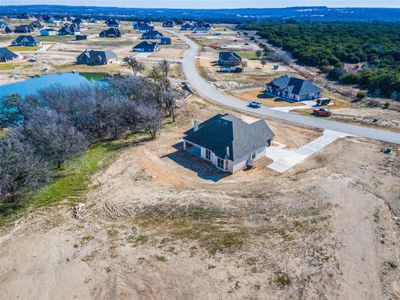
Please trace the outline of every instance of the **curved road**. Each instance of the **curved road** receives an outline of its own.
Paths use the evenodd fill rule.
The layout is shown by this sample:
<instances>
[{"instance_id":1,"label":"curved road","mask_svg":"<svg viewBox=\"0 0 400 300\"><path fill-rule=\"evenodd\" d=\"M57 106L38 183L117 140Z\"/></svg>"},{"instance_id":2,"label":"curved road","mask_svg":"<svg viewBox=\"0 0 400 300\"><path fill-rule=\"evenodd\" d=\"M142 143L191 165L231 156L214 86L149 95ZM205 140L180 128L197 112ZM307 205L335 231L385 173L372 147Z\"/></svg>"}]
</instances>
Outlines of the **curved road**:
<instances>
[{"instance_id":1,"label":"curved road","mask_svg":"<svg viewBox=\"0 0 400 300\"><path fill-rule=\"evenodd\" d=\"M296 114L279 111L263 107L256 109L247 108L248 102L242 100L233 96L223 93L201 76L196 67L196 60L199 50L199 45L189 38L180 33L170 31L187 44L189 48L185 53L182 63L182 68L187 80L195 92L206 99L215 103L242 111L247 112L265 117L277 118L304 125L336 131L351 135L365 137L386 142L400 144L400 134L394 132L355 125L326 120L318 118L308 117Z\"/></svg>"}]
</instances>

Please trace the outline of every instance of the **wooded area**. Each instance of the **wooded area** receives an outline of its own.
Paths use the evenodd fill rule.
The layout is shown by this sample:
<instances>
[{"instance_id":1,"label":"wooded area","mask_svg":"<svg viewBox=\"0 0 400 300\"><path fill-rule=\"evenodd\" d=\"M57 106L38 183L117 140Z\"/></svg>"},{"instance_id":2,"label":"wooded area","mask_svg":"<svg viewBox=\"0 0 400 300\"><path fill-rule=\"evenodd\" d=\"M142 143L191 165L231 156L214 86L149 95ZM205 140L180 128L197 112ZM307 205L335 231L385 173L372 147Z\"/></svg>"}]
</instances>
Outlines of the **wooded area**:
<instances>
[{"instance_id":1,"label":"wooded area","mask_svg":"<svg viewBox=\"0 0 400 300\"><path fill-rule=\"evenodd\" d=\"M300 23L289 21L284 23L271 23L248 25L244 29L258 30L258 34L272 44L290 52L295 59L304 64L317 67L326 72L331 79L338 80L344 84L357 84L362 88L366 88L372 94L400 100L400 31L397 23ZM350 71L344 68L344 63L360 64Z\"/></svg>"},{"instance_id":2,"label":"wooded area","mask_svg":"<svg viewBox=\"0 0 400 300\"><path fill-rule=\"evenodd\" d=\"M153 139L161 128L163 117L170 117L174 119L178 100L184 98L181 90L173 87L167 78L170 67L165 63L161 63L153 70L150 78L134 76L115 77L109 80L107 84L94 84L78 87L70 87L54 86L40 90L37 94L22 98L16 94L1 99L1 128L5 129L5 134L0 139L0 213L11 206L17 204L24 197L50 181L53 177L54 171L62 166L63 162L87 150L90 145L103 141L113 140L130 133L139 131L148 133Z\"/></svg>"}]
</instances>

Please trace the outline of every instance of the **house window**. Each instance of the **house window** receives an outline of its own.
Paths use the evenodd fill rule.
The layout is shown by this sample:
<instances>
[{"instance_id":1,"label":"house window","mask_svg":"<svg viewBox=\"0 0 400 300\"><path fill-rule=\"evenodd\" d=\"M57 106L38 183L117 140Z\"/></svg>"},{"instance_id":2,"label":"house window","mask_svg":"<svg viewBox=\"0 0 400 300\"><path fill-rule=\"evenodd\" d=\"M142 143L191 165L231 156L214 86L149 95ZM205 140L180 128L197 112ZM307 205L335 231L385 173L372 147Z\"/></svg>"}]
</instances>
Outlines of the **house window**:
<instances>
[{"instance_id":1,"label":"house window","mask_svg":"<svg viewBox=\"0 0 400 300\"><path fill-rule=\"evenodd\" d=\"M220 158L218 158L217 161L217 167L222 170L226 170L226 161Z\"/></svg>"},{"instance_id":2,"label":"house window","mask_svg":"<svg viewBox=\"0 0 400 300\"><path fill-rule=\"evenodd\" d=\"M256 152L253 152L251 155L251 158L253 161L256 157Z\"/></svg>"},{"instance_id":3,"label":"house window","mask_svg":"<svg viewBox=\"0 0 400 300\"><path fill-rule=\"evenodd\" d=\"M211 160L211 151L207 149L205 151L205 155L207 160Z\"/></svg>"}]
</instances>

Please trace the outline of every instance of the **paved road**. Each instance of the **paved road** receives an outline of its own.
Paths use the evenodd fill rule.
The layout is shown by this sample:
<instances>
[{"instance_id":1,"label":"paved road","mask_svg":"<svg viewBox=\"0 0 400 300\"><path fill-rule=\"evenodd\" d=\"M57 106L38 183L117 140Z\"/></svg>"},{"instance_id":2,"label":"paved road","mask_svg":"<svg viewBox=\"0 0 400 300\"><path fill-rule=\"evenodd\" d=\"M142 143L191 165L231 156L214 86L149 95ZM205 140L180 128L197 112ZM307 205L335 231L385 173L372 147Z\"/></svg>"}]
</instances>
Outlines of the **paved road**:
<instances>
[{"instance_id":1,"label":"paved road","mask_svg":"<svg viewBox=\"0 0 400 300\"><path fill-rule=\"evenodd\" d=\"M189 48L185 53L182 63L182 68L187 80L195 92L206 99L213 102L242 111L251 113L266 117L271 117L281 119L300 124L309 126L331 130L357 136L365 137L386 142L400 144L400 134L394 132L338 122L318 118L308 117L296 114L279 111L264 107L257 109L252 109L246 106L249 103L233 96L225 94L217 89L214 85L210 83L199 74L196 65L196 60L199 50L199 45L189 38L180 33L170 31L188 44Z\"/></svg>"}]
</instances>

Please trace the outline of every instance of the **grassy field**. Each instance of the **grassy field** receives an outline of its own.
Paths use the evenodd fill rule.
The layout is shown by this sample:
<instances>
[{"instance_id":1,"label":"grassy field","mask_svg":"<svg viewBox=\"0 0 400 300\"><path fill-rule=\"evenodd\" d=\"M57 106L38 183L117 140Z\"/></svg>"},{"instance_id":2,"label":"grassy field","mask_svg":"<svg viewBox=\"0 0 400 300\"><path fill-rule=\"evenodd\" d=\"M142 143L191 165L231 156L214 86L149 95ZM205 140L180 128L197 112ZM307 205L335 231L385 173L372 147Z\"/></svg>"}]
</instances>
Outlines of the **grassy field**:
<instances>
[{"instance_id":1,"label":"grassy field","mask_svg":"<svg viewBox=\"0 0 400 300\"><path fill-rule=\"evenodd\" d=\"M42 41L47 42L65 42L74 40L74 36L60 36L56 35L58 36L38 36L36 37Z\"/></svg>"},{"instance_id":2,"label":"grassy field","mask_svg":"<svg viewBox=\"0 0 400 300\"><path fill-rule=\"evenodd\" d=\"M65 163L61 169L56 171L53 182L32 195L23 200L17 205L0 204L0 226L5 225L23 216L30 210L35 208L57 204L65 200L68 204L73 205L81 201L84 193L88 188L92 176L99 171L107 167L114 157L122 150L137 143L148 139L147 134L141 133L136 133L125 138L110 142L101 143L94 145L85 153L80 156Z\"/></svg>"},{"instance_id":3,"label":"grassy field","mask_svg":"<svg viewBox=\"0 0 400 300\"><path fill-rule=\"evenodd\" d=\"M1 63L0 66L0 71L10 70L18 66L22 66L22 65L14 63Z\"/></svg>"},{"instance_id":4,"label":"grassy field","mask_svg":"<svg viewBox=\"0 0 400 300\"><path fill-rule=\"evenodd\" d=\"M242 58L252 60L257 60L258 58L255 51L237 51L237 55L238 53Z\"/></svg>"},{"instance_id":5,"label":"grassy field","mask_svg":"<svg viewBox=\"0 0 400 300\"><path fill-rule=\"evenodd\" d=\"M39 46L34 46L30 47L26 46L11 46L7 47L9 49L7 50L19 52L26 51L36 51L41 47Z\"/></svg>"}]
</instances>

